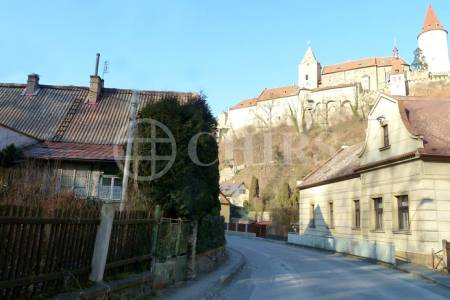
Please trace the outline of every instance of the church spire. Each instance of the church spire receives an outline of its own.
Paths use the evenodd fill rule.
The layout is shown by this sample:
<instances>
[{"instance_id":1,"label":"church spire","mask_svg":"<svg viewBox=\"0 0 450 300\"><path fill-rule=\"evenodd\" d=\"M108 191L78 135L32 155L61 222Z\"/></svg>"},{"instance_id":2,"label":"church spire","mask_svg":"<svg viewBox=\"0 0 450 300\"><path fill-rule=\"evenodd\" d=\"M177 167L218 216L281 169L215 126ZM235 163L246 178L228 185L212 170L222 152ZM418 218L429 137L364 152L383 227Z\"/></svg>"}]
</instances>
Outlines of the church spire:
<instances>
[{"instance_id":1,"label":"church spire","mask_svg":"<svg viewBox=\"0 0 450 300\"><path fill-rule=\"evenodd\" d=\"M431 4L430 4L427 10L426 16L423 25L422 29L422 33L425 32L433 30L445 30L444 26L443 25L440 21L435 12Z\"/></svg>"}]
</instances>

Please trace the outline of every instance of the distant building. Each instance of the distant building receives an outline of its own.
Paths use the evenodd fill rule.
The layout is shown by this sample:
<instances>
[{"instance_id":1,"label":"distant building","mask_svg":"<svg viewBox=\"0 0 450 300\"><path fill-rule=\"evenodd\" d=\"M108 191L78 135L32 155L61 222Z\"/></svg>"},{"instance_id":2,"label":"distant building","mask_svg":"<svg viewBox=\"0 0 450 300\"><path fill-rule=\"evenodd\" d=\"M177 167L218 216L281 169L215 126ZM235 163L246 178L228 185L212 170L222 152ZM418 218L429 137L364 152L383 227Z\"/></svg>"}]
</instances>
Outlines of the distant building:
<instances>
[{"instance_id":1,"label":"distant building","mask_svg":"<svg viewBox=\"0 0 450 300\"><path fill-rule=\"evenodd\" d=\"M233 206L240 207L244 207L244 203L249 200L249 190L243 182L241 183L227 183L225 182L220 184L220 188L221 194L223 194L230 202Z\"/></svg>"},{"instance_id":2,"label":"distant building","mask_svg":"<svg viewBox=\"0 0 450 300\"><path fill-rule=\"evenodd\" d=\"M428 66L428 70L432 73L448 73L450 70L450 65L448 47L448 33L444 26L440 21L430 4L427 11L422 30L418 37L418 46L422 51Z\"/></svg>"},{"instance_id":3,"label":"distant building","mask_svg":"<svg viewBox=\"0 0 450 300\"><path fill-rule=\"evenodd\" d=\"M220 215L224 217L225 223L230 223L231 209L231 203L225 195L221 192L220 191L219 197L221 209L220 210Z\"/></svg>"},{"instance_id":4,"label":"distant building","mask_svg":"<svg viewBox=\"0 0 450 300\"><path fill-rule=\"evenodd\" d=\"M448 133L450 129L450 98L408 97L381 95L369 114L366 139L364 143L342 148L321 166L306 177L300 185L299 203L300 235L294 241L306 245L335 250L392 262L396 259L408 261L428 266L432 265L432 251L442 250L442 239L450 240L450 137Z\"/></svg>"},{"instance_id":5,"label":"distant building","mask_svg":"<svg viewBox=\"0 0 450 300\"><path fill-rule=\"evenodd\" d=\"M12 144L22 148L26 157L34 160L54 163L58 171L58 183L61 190L75 191L81 197L96 197L107 200L121 200L122 182L119 178L118 164L123 160L130 115L130 105L133 91L125 89L105 88L103 79L97 74L90 76L90 87L42 85L37 74L29 74L27 84L0 83L0 149ZM139 91L138 109L166 97L177 97L181 101L189 101L196 98L197 94L153 91Z\"/></svg>"},{"instance_id":6,"label":"distant building","mask_svg":"<svg viewBox=\"0 0 450 300\"><path fill-rule=\"evenodd\" d=\"M430 4L428 8L423 26L418 38L418 46L428 69L411 71L409 64L400 57L397 47L394 48L392 56L384 57L375 57L322 66L310 46L298 65L298 76L296 85L264 89L258 97L242 101L219 116L219 129L222 136L226 138L231 134L240 135L245 135L245 129L251 127L258 129L285 124L290 125L296 122L309 125L313 122L308 118L315 118L315 124L328 126L331 122L329 116L343 116L355 113L356 107L361 107L360 103L362 96L372 93L383 93L401 96L420 94L431 94L427 89L422 88L421 83L431 83L437 80L446 80L445 84L450 87L449 76L450 68L448 46L448 34Z\"/></svg>"}]
</instances>

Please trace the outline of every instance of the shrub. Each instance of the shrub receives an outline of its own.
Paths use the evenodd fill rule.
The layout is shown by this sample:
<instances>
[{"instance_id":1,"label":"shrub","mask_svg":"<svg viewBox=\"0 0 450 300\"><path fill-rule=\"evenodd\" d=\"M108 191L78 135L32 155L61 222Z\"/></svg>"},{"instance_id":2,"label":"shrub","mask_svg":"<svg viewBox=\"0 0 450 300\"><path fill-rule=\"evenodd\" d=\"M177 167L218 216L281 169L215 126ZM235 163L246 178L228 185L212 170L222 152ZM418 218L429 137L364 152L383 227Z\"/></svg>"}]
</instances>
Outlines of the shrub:
<instances>
[{"instance_id":1,"label":"shrub","mask_svg":"<svg viewBox=\"0 0 450 300\"><path fill-rule=\"evenodd\" d=\"M217 248L225 245L226 243L224 232L224 218L221 216L205 216L200 220L198 225L197 246L197 253L202 253L208 250Z\"/></svg>"}]
</instances>

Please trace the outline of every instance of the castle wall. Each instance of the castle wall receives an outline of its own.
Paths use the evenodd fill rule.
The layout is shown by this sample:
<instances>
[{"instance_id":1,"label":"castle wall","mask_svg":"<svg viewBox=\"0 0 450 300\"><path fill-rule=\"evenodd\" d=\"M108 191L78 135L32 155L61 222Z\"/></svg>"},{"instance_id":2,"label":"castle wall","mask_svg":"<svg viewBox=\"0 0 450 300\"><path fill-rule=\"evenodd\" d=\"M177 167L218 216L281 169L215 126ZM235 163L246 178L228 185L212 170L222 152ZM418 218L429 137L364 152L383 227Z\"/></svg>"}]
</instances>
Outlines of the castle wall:
<instances>
[{"instance_id":1,"label":"castle wall","mask_svg":"<svg viewBox=\"0 0 450 300\"><path fill-rule=\"evenodd\" d=\"M328 74L322 74L322 83L321 87L327 87L345 84L356 83L360 83L363 79L364 76L369 76L370 90L377 90L379 85L379 70L374 66L370 67L345 71Z\"/></svg>"}]
</instances>

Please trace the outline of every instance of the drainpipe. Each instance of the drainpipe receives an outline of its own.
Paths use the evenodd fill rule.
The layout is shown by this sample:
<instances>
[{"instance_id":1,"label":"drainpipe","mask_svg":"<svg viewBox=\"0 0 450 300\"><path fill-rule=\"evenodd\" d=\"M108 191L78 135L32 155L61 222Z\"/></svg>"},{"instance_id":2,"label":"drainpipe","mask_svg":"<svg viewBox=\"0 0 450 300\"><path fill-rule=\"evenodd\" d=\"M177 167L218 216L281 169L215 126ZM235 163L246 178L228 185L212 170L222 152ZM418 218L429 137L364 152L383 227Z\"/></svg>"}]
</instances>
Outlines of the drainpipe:
<instances>
[{"instance_id":1,"label":"drainpipe","mask_svg":"<svg viewBox=\"0 0 450 300\"><path fill-rule=\"evenodd\" d=\"M125 210L125 206L127 199L127 195L130 164L132 151L132 147L134 139L134 135L136 126L136 120L137 110L139 102L139 97L137 92L133 91L132 97L130 105L130 111L128 132L127 141L126 153L125 158L124 173L122 185L122 196L120 206L120 211Z\"/></svg>"}]
</instances>

